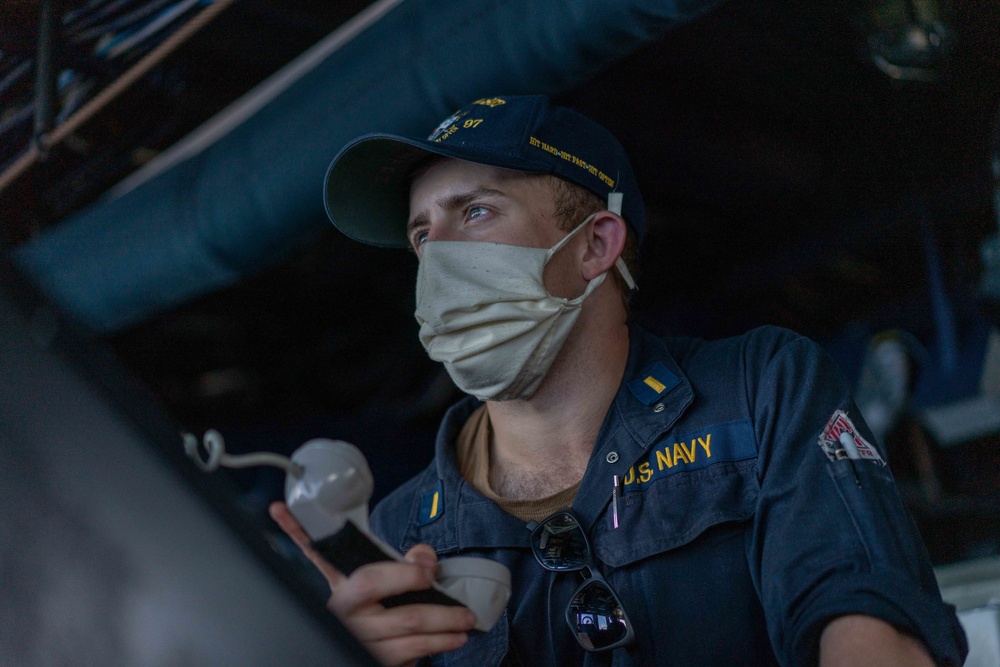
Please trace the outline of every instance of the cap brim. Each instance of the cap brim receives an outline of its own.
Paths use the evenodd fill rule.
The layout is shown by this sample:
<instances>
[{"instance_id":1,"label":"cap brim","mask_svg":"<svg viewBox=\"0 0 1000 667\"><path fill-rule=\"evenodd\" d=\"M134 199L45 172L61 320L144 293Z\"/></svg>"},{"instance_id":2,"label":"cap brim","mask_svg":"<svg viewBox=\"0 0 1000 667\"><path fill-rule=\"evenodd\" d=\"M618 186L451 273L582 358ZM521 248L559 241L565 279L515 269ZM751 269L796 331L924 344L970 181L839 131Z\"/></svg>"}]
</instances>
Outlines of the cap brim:
<instances>
[{"instance_id":1,"label":"cap brim","mask_svg":"<svg viewBox=\"0 0 1000 667\"><path fill-rule=\"evenodd\" d=\"M549 172L550 168L542 163L494 155L485 160L481 150L388 134L371 134L357 138L342 149L328 168L324 184L325 210L334 225L352 239L375 246L400 248L410 246L406 234L406 222L408 218L410 181L417 166L428 157L440 156L526 171Z\"/></svg>"},{"instance_id":2,"label":"cap brim","mask_svg":"<svg viewBox=\"0 0 1000 667\"><path fill-rule=\"evenodd\" d=\"M414 140L391 135L366 135L350 143L335 157L327 171L324 184L325 209L333 224L346 235L361 242L382 247L407 247L406 228L408 210L408 182L416 165L433 153Z\"/></svg>"}]
</instances>

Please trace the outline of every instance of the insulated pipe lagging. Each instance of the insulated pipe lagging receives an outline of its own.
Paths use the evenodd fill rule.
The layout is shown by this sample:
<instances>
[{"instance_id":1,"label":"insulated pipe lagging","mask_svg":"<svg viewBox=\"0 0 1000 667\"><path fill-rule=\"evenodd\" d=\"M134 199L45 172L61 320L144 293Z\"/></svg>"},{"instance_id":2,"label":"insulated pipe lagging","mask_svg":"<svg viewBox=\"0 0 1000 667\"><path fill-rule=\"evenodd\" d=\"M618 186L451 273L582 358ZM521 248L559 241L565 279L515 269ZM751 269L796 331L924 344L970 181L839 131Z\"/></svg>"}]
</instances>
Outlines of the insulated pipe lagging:
<instances>
[{"instance_id":1,"label":"insulated pipe lagging","mask_svg":"<svg viewBox=\"0 0 1000 667\"><path fill-rule=\"evenodd\" d=\"M55 303L97 332L112 332L215 289L229 285L279 259L327 223L322 208L321 181L329 160L348 139L374 130L427 134L442 117L473 98L493 94L559 93L714 6L715 1L639 0L406 0L320 62L253 115L196 154L119 197L103 200L15 250L15 260Z\"/></svg>"}]
</instances>

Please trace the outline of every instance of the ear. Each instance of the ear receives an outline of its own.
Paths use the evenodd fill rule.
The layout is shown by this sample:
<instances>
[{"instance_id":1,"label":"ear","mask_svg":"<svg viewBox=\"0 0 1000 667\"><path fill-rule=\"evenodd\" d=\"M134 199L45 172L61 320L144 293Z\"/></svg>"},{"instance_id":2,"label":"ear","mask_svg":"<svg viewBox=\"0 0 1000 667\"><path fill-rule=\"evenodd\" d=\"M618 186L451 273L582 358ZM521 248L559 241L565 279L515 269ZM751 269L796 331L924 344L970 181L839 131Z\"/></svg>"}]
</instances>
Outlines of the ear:
<instances>
[{"instance_id":1,"label":"ear","mask_svg":"<svg viewBox=\"0 0 1000 667\"><path fill-rule=\"evenodd\" d=\"M583 278L588 281L603 273L611 270L624 248L626 236L626 223L622 217L610 211L601 211L595 215L584 232L587 239L587 248L584 255L582 264Z\"/></svg>"}]
</instances>

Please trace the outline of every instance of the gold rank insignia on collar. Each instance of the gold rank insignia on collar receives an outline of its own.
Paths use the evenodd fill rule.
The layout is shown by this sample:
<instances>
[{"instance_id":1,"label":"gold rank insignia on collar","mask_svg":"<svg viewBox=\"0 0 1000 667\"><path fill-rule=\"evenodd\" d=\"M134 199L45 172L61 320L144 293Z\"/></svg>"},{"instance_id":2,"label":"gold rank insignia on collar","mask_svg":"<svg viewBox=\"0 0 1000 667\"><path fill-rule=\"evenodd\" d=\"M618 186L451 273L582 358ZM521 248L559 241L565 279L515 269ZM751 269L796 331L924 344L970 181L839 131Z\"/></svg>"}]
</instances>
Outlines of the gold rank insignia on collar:
<instances>
[{"instance_id":1,"label":"gold rank insignia on collar","mask_svg":"<svg viewBox=\"0 0 1000 667\"><path fill-rule=\"evenodd\" d=\"M656 362L645 368L638 374L637 378L627 383L627 386L631 392L639 401L648 406L660 399L680 382L679 378L661 362Z\"/></svg>"}]
</instances>

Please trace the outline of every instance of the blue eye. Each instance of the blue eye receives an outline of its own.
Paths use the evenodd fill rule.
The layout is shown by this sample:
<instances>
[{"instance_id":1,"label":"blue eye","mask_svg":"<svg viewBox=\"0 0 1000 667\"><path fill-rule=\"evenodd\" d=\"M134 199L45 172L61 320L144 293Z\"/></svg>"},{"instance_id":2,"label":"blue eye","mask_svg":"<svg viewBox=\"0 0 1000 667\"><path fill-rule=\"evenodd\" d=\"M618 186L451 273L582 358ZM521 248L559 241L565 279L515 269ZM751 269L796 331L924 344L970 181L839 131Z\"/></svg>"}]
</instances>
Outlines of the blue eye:
<instances>
[{"instance_id":1,"label":"blue eye","mask_svg":"<svg viewBox=\"0 0 1000 667\"><path fill-rule=\"evenodd\" d=\"M474 219L480 217L489 213L489 210L487 208L480 206L473 206L468 209L467 217L470 219Z\"/></svg>"},{"instance_id":2,"label":"blue eye","mask_svg":"<svg viewBox=\"0 0 1000 667\"><path fill-rule=\"evenodd\" d=\"M425 230L421 230L414 233L411 238L411 243L414 247L421 245L426 242L429 233Z\"/></svg>"}]
</instances>

